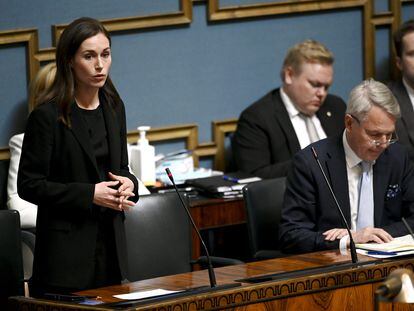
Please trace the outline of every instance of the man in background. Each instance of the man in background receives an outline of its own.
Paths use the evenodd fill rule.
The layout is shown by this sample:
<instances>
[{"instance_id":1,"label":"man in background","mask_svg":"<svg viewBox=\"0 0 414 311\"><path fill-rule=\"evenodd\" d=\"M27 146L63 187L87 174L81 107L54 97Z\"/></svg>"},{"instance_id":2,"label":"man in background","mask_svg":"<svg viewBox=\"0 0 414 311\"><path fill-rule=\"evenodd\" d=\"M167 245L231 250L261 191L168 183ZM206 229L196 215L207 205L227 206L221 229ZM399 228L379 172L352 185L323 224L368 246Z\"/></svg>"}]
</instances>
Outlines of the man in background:
<instances>
[{"instance_id":1,"label":"man in background","mask_svg":"<svg viewBox=\"0 0 414 311\"><path fill-rule=\"evenodd\" d=\"M410 159L414 161L414 88L414 20L409 20L401 25L394 35L394 42L396 54L396 64L402 73L402 77L396 81L392 82L388 85L400 104L401 114L401 119L397 121L397 133L399 137L399 141L407 147L410 155Z\"/></svg>"},{"instance_id":2,"label":"man in background","mask_svg":"<svg viewBox=\"0 0 414 311\"><path fill-rule=\"evenodd\" d=\"M307 40L292 47L286 55L281 73L282 87L270 92L242 112L232 142L233 152L237 168L242 171L264 178L270 178L286 176L293 155L310 143L326 137L343 132L343 121L345 109L345 102L340 98L333 95L328 95L328 90L333 81L333 54L323 45L317 41Z\"/></svg>"},{"instance_id":3,"label":"man in background","mask_svg":"<svg viewBox=\"0 0 414 311\"><path fill-rule=\"evenodd\" d=\"M298 152L293 159L292 168L288 175L280 228L280 242L283 251L289 253L301 253L338 248L345 250L349 242L348 233L344 226L339 212L311 148L314 149L346 219L350 226L355 243L374 242L378 243L389 242L395 237L409 234L401 220L404 216L410 225L414 226L414 171L406 149L403 145L396 143L395 124L400 115L400 109L397 101L385 84L370 79L361 83L352 90L350 95L345 118L345 131L340 135L321 140Z\"/></svg>"}]
</instances>

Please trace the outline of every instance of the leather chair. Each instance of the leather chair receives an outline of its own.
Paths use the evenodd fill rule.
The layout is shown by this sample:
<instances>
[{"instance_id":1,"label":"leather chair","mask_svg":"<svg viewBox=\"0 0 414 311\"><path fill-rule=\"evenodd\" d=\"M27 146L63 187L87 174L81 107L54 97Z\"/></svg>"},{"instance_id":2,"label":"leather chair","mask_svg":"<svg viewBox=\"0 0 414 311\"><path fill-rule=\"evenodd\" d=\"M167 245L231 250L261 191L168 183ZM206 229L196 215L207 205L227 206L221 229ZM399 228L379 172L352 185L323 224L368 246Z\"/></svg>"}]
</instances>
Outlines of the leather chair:
<instances>
[{"instance_id":1,"label":"leather chair","mask_svg":"<svg viewBox=\"0 0 414 311\"><path fill-rule=\"evenodd\" d=\"M34 257L35 239L35 234L32 232L28 230L21 230L21 236L22 254L23 262L24 280L27 281L31 278L32 274L33 262Z\"/></svg>"},{"instance_id":2,"label":"leather chair","mask_svg":"<svg viewBox=\"0 0 414 311\"><path fill-rule=\"evenodd\" d=\"M125 224L128 264L128 276L127 278L130 282L151 278L188 272L192 270L191 228L189 219L186 212L182 206L176 193L167 193L163 194L154 194L145 196L141 196L138 202L135 206L125 213ZM238 264L243 262L233 259L211 257L213 262L223 265Z\"/></svg>"},{"instance_id":3,"label":"leather chair","mask_svg":"<svg viewBox=\"0 0 414 311\"><path fill-rule=\"evenodd\" d=\"M249 184L243 188L243 193L247 218L247 224L251 254L255 260L282 257L285 255L279 250L278 240L281 211L285 189L285 177L281 178L269 179L256 182Z\"/></svg>"},{"instance_id":4,"label":"leather chair","mask_svg":"<svg viewBox=\"0 0 414 311\"><path fill-rule=\"evenodd\" d=\"M0 210L0 226L1 230L0 239L0 309L3 310L7 304L7 298L10 296L24 295L24 281L22 257L20 221L20 217L17 211L9 210Z\"/></svg>"}]
</instances>

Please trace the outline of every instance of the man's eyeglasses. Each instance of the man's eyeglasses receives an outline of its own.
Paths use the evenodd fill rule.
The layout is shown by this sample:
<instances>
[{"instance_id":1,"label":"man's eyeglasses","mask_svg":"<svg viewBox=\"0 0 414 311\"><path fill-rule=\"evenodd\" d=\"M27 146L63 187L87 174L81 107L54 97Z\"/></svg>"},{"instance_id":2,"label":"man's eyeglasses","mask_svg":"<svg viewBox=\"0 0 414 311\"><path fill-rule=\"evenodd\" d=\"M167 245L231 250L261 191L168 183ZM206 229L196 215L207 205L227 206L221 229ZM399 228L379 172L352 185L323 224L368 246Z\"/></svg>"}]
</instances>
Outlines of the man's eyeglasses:
<instances>
[{"instance_id":1,"label":"man's eyeglasses","mask_svg":"<svg viewBox=\"0 0 414 311\"><path fill-rule=\"evenodd\" d=\"M390 145L395 143L398 141L398 137L396 131L391 134L379 134L374 136L367 133L366 129L365 128L361 126L361 123L359 119L351 114L349 114L363 129L365 133L369 138L370 145L371 144L375 146L388 145ZM384 137L385 135L386 139L384 142L382 139L383 135Z\"/></svg>"}]
</instances>

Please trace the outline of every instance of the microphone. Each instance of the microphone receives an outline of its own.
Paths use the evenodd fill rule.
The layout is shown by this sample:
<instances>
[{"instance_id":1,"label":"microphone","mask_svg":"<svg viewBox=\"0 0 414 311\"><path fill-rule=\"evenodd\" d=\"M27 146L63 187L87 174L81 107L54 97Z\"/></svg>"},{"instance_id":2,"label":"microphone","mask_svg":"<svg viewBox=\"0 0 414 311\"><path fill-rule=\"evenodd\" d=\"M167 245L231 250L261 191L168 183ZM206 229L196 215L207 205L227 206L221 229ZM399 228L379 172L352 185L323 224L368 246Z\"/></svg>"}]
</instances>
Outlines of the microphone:
<instances>
[{"instance_id":1,"label":"microphone","mask_svg":"<svg viewBox=\"0 0 414 311\"><path fill-rule=\"evenodd\" d=\"M414 275L412 271L408 269L397 269L392 271L386 280L376 289L375 294L384 298L388 301L408 303L414 303L414 286L413 288Z\"/></svg>"},{"instance_id":2,"label":"microphone","mask_svg":"<svg viewBox=\"0 0 414 311\"><path fill-rule=\"evenodd\" d=\"M207 261L207 266L210 284L210 288L219 289L235 287L242 285L240 283L225 284L223 285L217 286L217 284L214 270L211 262L211 258L205 243L200 233L188 208L184 202L178 189L176 185L172 174L169 168L165 168L168 177L173 185L178 196L191 222L193 227L196 232L198 237L201 242L203 248L206 255Z\"/></svg>"},{"instance_id":3,"label":"microphone","mask_svg":"<svg viewBox=\"0 0 414 311\"><path fill-rule=\"evenodd\" d=\"M414 239L414 234L412 230L410 225L408 223L404 217L402 217L402 221L407 230L413 239Z\"/></svg>"},{"instance_id":4,"label":"microphone","mask_svg":"<svg viewBox=\"0 0 414 311\"><path fill-rule=\"evenodd\" d=\"M311 147L312 152L315 159L317 163L331 194L335 202L335 204L341 216L341 218L345 226L349 236L350 244L350 249L352 261L354 263L358 263L358 258L357 256L355 244L351 233L349 225L345 217L337 199L335 194L327 177L324 171L320 162L316 151L314 147Z\"/></svg>"}]
</instances>

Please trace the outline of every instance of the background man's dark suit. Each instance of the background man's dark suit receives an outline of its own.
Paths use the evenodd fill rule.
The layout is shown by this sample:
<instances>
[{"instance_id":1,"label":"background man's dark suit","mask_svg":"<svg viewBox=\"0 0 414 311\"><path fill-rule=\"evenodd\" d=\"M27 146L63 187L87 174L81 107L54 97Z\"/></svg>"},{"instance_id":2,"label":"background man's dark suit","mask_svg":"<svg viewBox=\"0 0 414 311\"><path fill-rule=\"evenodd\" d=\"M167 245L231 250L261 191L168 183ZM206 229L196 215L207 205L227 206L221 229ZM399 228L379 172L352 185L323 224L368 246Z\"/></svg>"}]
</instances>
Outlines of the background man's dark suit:
<instances>
[{"instance_id":1,"label":"background man's dark suit","mask_svg":"<svg viewBox=\"0 0 414 311\"><path fill-rule=\"evenodd\" d=\"M339 248L339 240L331 242L324 240L323 232L333 228L344 228L341 218L309 146L296 154L293 160L292 170L289 172L281 223L280 234L281 247L288 252L304 253L318 250ZM392 145L381 154L373 167L374 210L374 226L385 230L394 237L404 235L408 233L401 221L402 216L414 215L414 173L405 148L397 143ZM320 160L349 224L351 223L348 183L345 155L341 136L324 139L311 145L316 149ZM412 227L414 224L414 217L410 216L407 220Z\"/></svg>"},{"instance_id":2,"label":"background man's dark suit","mask_svg":"<svg viewBox=\"0 0 414 311\"><path fill-rule=\"evenodd\" d=\"M397 121L396 125L396 129L399 139L399 141L407 147L411 159L414 163L414 115L413 104L412 104L407 91L401 79L400 80L391 82L387 85L397 99L399 103L401 111L401 118Z\"/></svg>"},{"instance_id":3,"label":"background man's dark suit","mask_svg":"<svg viewBox=\"0 0 414 311\"><path fill-rule=\"evenodd\" d=\"M29 117L22 150L18 180L19 196L38 205L35 258L33 269L33 284L47 284L54 287L77 288L84 288L93 277L94 269L95 248L97 237L99 208L93 209L94 184L100 182L97 164L87 130L79 110L72 106L70 119L72 123L72 130L58 120L58 107L53 103L47 103L36 108ZM109 159L109 168L112 173L128 177L134 184L135 197L130 199L138 200L138 184L136 178L129 173L126 142L125 113L123 104L116 105L114 109L105 99L100 97L108 137ZM125 238L122 224L124 213L111 210L107 210L114 215L114 228L121 274L125 276L125 250L123 245Z\"/></svg>"},{"instance_id":4,"label":"background man's dark suit","mask_svg":"<svg viewBox=\"0 0 414 311\"><path fill-rule=\"evenodd\" d=\"M286 176L293 156L296 152L300 150L300 145L287 111L280 95L280 89L275 89L253 104L243 111L239 119L236 132L235 132L232 143L234 157L238 169L265 178L269 178ZM344 128L344 119L346 106L343 100L336 96L328 94L317 115L327 136L335 135L341 133Z\"/></svg>"}]
</instances>

